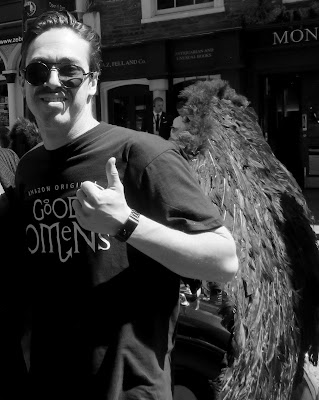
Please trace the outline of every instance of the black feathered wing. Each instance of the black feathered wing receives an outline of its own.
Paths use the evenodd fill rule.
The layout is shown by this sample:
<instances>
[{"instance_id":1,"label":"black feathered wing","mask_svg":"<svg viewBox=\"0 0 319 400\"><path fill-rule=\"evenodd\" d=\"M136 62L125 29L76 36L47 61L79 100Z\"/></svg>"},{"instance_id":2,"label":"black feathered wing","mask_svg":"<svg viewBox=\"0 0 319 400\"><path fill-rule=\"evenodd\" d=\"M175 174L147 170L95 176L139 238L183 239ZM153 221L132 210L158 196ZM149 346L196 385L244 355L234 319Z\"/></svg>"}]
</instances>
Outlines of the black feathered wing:
<instances>
[{"instance_id":1,"label":"black feathered wing","mask_svg":"<svg viewBox=\"0 0 319 400\"><path fill-rule=\"evenodd\" d=\"M187 99L188 131L179 134L176 141L188 155L191 166L204 192L220 210L225 224L234 236L237 245L240 268L235 278L222 289L228 294L221 310L225 323L233 334L233 351L229 353L230 365L223 376L220 399L265 399L270 400L289 399L292 391L294 380L298 381L302 373L304 356L307 351L313 362L317 363L318 345L318 305L319 257L315 234L311 226L311 215L301 191L291 174L276 158L262 135L256 116L243 96L238 96L225 81L216 80L196 83L183 91L182 96ZM233 324L228 323L233 316Z\"/></svg>"}]
</instances>

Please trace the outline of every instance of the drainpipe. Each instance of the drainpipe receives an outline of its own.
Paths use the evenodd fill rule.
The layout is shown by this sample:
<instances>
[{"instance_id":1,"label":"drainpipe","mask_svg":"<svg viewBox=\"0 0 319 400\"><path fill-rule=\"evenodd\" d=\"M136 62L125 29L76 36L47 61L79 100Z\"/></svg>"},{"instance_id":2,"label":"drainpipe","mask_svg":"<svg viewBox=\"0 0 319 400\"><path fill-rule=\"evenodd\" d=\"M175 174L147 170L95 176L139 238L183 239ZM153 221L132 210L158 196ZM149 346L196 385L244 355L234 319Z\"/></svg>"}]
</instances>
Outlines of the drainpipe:
<instances>
[{"instance_id":1,"label":"drainpipe","mask_svg":"<svg viewBox=\"0 0 319 400\"><path fill-rule=\"evenodd\" d=\"M16 70L7 70L2 72L2 75L5 76L7 84L8 90L8 98L9 118L9 127L12 127L16 120L16 105L15 84L15 80L17 72Z\"/></svg>"}]
</instances>

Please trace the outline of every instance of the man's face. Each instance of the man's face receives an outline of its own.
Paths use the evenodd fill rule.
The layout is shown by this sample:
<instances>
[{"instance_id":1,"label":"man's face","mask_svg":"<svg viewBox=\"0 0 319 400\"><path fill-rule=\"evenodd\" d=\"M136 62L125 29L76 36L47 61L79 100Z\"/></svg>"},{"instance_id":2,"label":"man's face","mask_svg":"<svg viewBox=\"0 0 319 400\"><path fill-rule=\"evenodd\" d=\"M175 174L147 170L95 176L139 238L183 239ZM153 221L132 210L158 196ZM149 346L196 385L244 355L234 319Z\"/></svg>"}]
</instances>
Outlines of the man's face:
<instances>
[{"instance_id":1,"label":"man's face","mask_svg":"<svg viewBox=\"0 0 319 400\"><path fill-rule=\"evenodd\" d=\"M33 86L24 80L23 84L23 88L28 106L36 118L40 128L49 130L52 128L59 134L70 131L76 123L79 127L88 117L92 117L91 105L89 100L91 96L95 94L97 82L97 78L93 78L89 76L84 76L84 80L78 88L71 89L63 87L59 81L58 75L58 71L52 70L48 78L47 82L39 86ZM69 28L54 28L41 34L30 45L26 59L26 67L32 62L40 61L50 66L55 66L59 67L59 63L68 64L73 64L82 67L85 72L89 72L90 44L79 36Z\"/></svg>"},{"instance_id":2,"label":"man's face","mask_svg":"<svg viewBox=\"0 0 319 400\"><path fill-rule=\"evenodd\" d=\"M154 111L157 113L161 113L163 110L163 101L157 100L154 105Z\"/></svg>"}]
</instances>

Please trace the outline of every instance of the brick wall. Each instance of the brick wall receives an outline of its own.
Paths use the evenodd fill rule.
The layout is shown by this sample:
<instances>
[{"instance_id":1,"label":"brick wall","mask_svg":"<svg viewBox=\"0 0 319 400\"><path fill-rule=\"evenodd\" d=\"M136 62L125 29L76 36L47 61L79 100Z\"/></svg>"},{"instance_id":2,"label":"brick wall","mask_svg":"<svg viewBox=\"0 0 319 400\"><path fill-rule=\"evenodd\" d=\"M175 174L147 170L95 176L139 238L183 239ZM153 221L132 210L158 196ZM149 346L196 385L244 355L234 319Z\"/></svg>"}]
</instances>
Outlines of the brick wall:
<instances>
[{"instance_id":1,"label":"brick wall","mask_svg":"<svg viewBox=\"0 0 319 400\"><path fill-rule=\"evenodd\" d=\"M102 42L104 47L111 47L143 42L148 41L158 40L209 33L221 29L238 26L240 19L240 14L245 7L251 8L259 0L225 0L225 12L181 19L143 24L141 24L141 5L140 0L94 0L94 10L100 11L101 20Z\"/></svg>"},{"instance_id":2,"label":"brick wall","mask_svg":"<svg viewBox=\"0 0 319 400\"><path fill-rule=\"evenodd\" d=\"M168 38L172 38L198 35L236 26L241 26L244 20L249 23L261 22L268 23L274 22L275 16L279 13L286 10L288 12L299 7L307 8L311 2L314 8L318 0L309 0L309 2L294 3L282 5L282 0L224 0L225 12L181 19L166 21L141 24L141 0L94 0L92 9L100 12L101 19L102 41L104 47L111 47L156 40L162 40Z\"/></svg>"}]
</instances>

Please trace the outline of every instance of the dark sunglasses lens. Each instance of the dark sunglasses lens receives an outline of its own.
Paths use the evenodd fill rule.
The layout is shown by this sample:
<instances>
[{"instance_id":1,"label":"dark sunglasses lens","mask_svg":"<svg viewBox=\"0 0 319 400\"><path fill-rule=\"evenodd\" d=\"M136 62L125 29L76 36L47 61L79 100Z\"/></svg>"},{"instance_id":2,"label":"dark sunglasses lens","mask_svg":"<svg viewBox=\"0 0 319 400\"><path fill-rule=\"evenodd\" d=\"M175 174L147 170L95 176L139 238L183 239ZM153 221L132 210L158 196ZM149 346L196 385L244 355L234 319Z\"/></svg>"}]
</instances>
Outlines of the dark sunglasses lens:
<instances>
[{"instance_id":1,"label":"dark sunglasses lens","mask_svg":"<svg viewBox=\"0 0 319 400\"><path fill-rule=\"evenodd\" d=\"M26 80L32 85L34 86L38 86L43 84L47 81L49 72L46 66L40 63L31 63L26 67L25 76Z\"/></svg>"},{"instance_id":2,"label":"dark sunglasses lens","mask_svg":"<svg viewBox=\"0 0 319 400\"><path fill-rule=\"evenodd\" d=\"M81 85L83 78L84 77L82 68L79 67L75 65L64 65L66 66L62 66L59 70L59 78L62 84L66 87L71 88L75 88Z\"/></svg>"}]
</instances>

